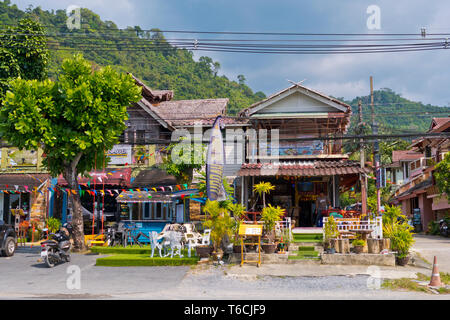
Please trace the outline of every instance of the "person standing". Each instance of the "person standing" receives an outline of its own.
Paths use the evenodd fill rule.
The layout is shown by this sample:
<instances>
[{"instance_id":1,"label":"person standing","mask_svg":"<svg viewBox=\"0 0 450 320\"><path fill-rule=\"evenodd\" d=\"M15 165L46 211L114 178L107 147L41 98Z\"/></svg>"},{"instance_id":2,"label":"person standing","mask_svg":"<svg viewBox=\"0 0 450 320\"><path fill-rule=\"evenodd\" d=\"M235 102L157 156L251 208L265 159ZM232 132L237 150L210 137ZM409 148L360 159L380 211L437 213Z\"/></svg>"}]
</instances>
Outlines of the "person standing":
<instances>
[{"instance_id":1,"label":"person standing","mask_svg":"<svg viewBox=\"0 0 450 320\"><path fill-rule=\"evenodd\" d=\"M322 216L323 218L322 211L327 209L329 204L329 202L327 196L322 192L320 192L320 193L316 200L316 206L317 212L316 221L315 223L317 227L320 220L321 221Z\"/></svg>"}]
</instances>

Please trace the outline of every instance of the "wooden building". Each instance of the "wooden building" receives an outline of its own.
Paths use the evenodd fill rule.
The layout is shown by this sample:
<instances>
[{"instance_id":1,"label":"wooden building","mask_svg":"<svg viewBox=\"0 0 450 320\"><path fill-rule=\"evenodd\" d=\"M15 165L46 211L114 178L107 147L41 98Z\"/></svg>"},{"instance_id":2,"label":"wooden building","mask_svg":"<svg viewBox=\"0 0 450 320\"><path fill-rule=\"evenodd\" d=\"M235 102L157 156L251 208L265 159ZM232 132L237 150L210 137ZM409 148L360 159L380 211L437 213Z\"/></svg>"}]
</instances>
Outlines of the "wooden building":
<instances>
[{"instance_id":1,"label":"wooden building","mask_svg":"<svg viewBox=\"0 0 450 320\"><path fill-rule=\"evenodd\" d=\"M307 227L315 226L317 214L316 200L322 192L332 207L339 208L339 194L357 183L360 174L369 171L361 169L359 163L348 160L348 156L342 152L342 139L339 139L347 130L350 121L351 109L347 104L301 85L295 84L258 102L241 112L240 116L247 119L258 136L254 142L250 137L246 140L245 160L238 173L241 178L241 201L249 209L259 211L260 207L253 207L255 196L252 191L254 185L262 181L268 181L275 185L275 190L270 193L268 202L280 205L287 210L289 216L296 220L296 226Z\"/></svg>"}]
</instances>

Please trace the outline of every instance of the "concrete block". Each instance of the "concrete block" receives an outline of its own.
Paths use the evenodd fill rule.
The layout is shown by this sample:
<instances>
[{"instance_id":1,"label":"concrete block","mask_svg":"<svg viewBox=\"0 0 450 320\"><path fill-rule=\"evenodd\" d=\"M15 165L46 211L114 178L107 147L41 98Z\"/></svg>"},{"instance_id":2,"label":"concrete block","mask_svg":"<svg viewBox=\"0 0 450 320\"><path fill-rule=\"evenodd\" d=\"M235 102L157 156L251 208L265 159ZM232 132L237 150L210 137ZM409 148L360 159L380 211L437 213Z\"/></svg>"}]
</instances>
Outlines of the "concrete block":
<instances>
[{"instance_id":1,"label":"concrete block","mask_svg":"<svg viewBox=\"0 0 450 320\"><path fill-rule=\"evenodd\" d=\"M321 258L322 264L337 265L368 265L391 266L395 266L395 258L394 254L368 254L362 253L364 254L322 254Z\"/></svg>"}]
</instances>

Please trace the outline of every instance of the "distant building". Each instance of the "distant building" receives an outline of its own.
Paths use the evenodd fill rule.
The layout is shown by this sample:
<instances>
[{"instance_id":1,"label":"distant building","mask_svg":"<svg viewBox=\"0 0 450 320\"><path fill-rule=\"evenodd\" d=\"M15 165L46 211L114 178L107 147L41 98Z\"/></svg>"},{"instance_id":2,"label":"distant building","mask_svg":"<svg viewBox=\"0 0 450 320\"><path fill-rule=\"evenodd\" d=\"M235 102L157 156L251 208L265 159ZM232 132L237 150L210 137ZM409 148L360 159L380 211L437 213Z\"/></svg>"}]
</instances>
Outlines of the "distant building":
<instances>
[{"instance_id":1,"label":"distant building","mask_svg":"<svg viewBox=\"0 0 450 320\"><path fill-rule=\"evenodd\" d=\"M404 163L402 181L396 191L394 197L394 203L401 204L403 213L412 219L414 213L420 213L422 228L426 230L430 222L438 220L444 216L450 214L450 206L447 195L439 193L433 175L435 169L435 165L441 161L450 150L450 139L446 138L422 138L413 142L407 151L400 151L399 162L401 157ZM433 118L428 133L450 132L450 117L444 118ZM407 160L402 158L406 157L411 157Z\"/></svg>"}]
</instances>

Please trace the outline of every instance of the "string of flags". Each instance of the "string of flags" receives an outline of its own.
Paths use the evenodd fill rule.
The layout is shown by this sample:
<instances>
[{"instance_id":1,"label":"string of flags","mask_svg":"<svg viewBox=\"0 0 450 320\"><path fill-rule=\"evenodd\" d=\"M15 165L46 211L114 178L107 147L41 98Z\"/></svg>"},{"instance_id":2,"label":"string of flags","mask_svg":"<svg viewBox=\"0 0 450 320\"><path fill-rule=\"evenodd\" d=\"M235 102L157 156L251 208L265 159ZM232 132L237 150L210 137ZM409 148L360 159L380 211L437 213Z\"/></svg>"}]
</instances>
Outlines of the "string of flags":
<instances>
[{"instance_id":1,"label":"string of flags","mask_svg":"<svg viewBox=\"0 0 450 320\"><path fill-rule=\"evenodd\" d=\"M54 192L58 193L61 192L69 194L78 194L82 196L86 193L90 195L101 195L103 196L108 195L113 196L122 192L126 192L128 191L132 193L135 191L139 192L143 191L148 192L151 190L155 192L168 192L170 189L170 192L186 190L188 189L188 184L183 184L167 186L154 187L150 188L133 188L123 189L125 188L117 189L98 190L90 188L90 182L86 183L80 183L78 190L62 187L64 186L53 185L46 188L50 192ZM6 184L6 190L0 190L0 193L12 194L23 193L38 193L43 194L43 192L36 187L32 189L27 185L21 186L17 185L13 185L14 189L10 188L10 186ZM81 186L82 186L89 189L82 189ZM20 191L19 188L23 188Z\"/></svg>"}]
</instances>

